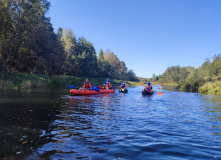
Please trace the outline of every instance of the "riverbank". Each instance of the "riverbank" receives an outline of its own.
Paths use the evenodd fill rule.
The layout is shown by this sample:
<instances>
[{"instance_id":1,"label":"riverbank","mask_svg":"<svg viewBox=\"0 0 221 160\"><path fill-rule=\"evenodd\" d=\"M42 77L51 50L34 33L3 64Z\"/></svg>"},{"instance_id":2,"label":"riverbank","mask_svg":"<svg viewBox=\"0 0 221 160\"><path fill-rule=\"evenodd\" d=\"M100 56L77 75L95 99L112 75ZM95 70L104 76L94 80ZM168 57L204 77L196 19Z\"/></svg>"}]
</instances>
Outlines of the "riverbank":
<instances>
[{"instance_id":1,"label":"riverbank","mask_svg":"<svg viewBox=\"0 0 221 160\"><path fill-rule=\"evenodd\" d=\"M3 72L5 73L0 73L0 90L11 90L28 89L32 88L51 87L68 87L70 84L76 86L74 87L79 87L83 86L85 79L88 78L93 86L96 85L102 85L106 80L106 78L95 78L81 77L77 77L65 75L50 75L30 74L11 72ZM111 79L111 83L115 85L115 86L119 86L123 80ZM128 81L124 82L130 86L137 85L138 82Z\"/></svg>"},{"instance_id":2,"label":"riverbank","mask_svg":"<svg viewBox=\"0 0 221 160\"><path fill-rule=\"evenodd\" d=\"M187 80L186 82L178 84L179 83L167 84L163 84L166 85L175 86L177 88L183 91L191 92L195 92L203 94L211 94L215 95L217 94L221 94L221 76L215 76L213 77L209 77L203 78L199 80Z\"/></svg>"},{"instance_id":3,"label":"riverbank","mask_svg":"<svg viewBox=\"0 0 221 160\"><path fill-rule=\"evenodd\" d=\"M202 86L199 87L199 93L206 94L221 94L221 81L217 81L213 82L207 82Z\"/></svg>"}]
</instances>

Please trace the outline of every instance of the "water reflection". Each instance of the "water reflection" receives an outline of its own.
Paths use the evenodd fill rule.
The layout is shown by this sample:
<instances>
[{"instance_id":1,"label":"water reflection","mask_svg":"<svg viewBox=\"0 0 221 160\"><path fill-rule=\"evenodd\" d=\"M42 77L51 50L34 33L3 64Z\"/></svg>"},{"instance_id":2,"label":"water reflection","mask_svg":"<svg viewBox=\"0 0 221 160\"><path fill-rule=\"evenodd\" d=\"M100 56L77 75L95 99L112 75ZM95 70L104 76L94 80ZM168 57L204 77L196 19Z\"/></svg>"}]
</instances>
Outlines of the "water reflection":
<instances>
[{"instance_id":1,"label":"water reflection","mask_svg":"<svg viewBox=\"0 0 221 160\"><path fill-rule=\"evenodd\" d=\"M16 91L10 92L5 93L1 91L0 108L1 109L0 116L0 130L1 136L0 140L2 145L1 150L0 158L6 157L9 159L22 159L26 157L30 154L36 149L51 140L51 134L46 140L45 133L50 133L50 131L54 129L51 123L55 118L56 120L56 116L60 111L60 106L62 106L62 102L55 99L49 99L48 96L44 95L41 97L39 97L38 92L34 92L29 90L21 92L22 91L14 92Z\"/></svg>"},{"instance_id":2,"label":"water reflection","mask_svg":"<svg viewBox=\"0 0 221 160\"><path fill-rule=\"evenodd\" d=\"M221 138L220 113L221 99L213 96L203 96L199 94L182 92L172 89L166 90L165 87L160 88L154 87L156 91L162 91L163 95L156 94L143 96L141 93L142 87L130 87L128 94L123 94L118 92L111 94L104 94L88 96L69 96L67 90L35 90L14 93L10 92L0 92L0 143L1 141L0 159L102 159L145 159L148 157L150 159L220 159L220 146Z\"/></svg>"}]
</instances>

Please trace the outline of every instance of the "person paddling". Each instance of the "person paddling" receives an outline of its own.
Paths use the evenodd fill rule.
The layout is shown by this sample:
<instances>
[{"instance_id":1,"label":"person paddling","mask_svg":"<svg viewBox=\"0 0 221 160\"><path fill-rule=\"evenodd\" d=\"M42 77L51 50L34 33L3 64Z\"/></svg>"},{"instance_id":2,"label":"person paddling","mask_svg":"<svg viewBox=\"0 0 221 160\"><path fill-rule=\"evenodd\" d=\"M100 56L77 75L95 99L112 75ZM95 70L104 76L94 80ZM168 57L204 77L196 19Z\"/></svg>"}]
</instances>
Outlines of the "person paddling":
<instances>
[{"instance_id":1,"label":"person paddling","mask_svg":"<svg viewBox=\"0 0 221 160\"><path fill-rule=\"evenodd\" d=\"M85 83L82 88L85 89L91 89L92 91L92 86L88 79L87 80L86 78Z\"/></svg>"},{"instance_id":2,"label":"person paddling","mask_svg":"<svg viewBox=\"0 0 221 160\"><path fill-rule=\"evenodd\" d=\"M107 79L106 83L104 87L106 88L104 89L111 89L112 87L112 86L109 79Z\"/></svg>"},{"instance_id":3,"label":"person paddling","mask_svg":"<svg viewBox=\"0 0 221 160\"><path fill-rule=\"evenodd\" d=\"M147 87L146 85L145 90L152 90L152 86L151 86L150 82L147 82Z\"/></svg>"},{"instance_id":4,"label":"person paddling","mask_svg":"<svg viewBox=\"0 0 221 160\"><path fill-rule=\"evenodd\" d=\"M123 81L120 87L122 88L120 89L126 89L128 87L124 84L126 83Z\"/></svg>"}]
</instances>

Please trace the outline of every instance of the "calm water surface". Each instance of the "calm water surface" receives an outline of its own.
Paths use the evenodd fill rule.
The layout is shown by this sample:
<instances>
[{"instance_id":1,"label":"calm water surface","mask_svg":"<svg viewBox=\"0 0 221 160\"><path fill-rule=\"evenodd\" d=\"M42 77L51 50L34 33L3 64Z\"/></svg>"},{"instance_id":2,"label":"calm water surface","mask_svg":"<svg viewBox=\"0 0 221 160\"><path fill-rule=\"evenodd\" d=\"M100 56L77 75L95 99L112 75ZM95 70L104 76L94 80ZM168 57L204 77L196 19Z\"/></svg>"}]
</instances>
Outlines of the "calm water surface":
<instances>
[{"instance_id":1,"label":"calm water surface","mask_svg":"<svg viewBox=\"0 0 221 160\"><path fill-rule=\"evenodd\" d=\"M154 86L155 90L163 93L163 95L155 94L151 96L143 96L140 91L144 88L140 87L130 87L128 93L120 93L117 91L112 94L85 96L69 96L69 89L62 89L14 91L0 91L0 159L89 159L120 160L134 159L138 160L151 159L172 159L176 160L189 159L221 159L221 96L201 95L197 93L178 92L172 88L161 88Z\"/></svg>"}]
</instances>

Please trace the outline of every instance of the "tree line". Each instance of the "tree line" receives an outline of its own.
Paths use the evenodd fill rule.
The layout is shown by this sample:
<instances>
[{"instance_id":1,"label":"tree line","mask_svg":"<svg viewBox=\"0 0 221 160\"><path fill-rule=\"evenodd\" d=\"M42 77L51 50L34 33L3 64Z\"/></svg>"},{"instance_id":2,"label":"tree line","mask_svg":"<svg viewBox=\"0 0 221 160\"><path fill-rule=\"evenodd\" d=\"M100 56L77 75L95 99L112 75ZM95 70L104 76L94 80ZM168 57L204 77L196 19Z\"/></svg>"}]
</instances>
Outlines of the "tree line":
<instances>
[{"instance_id":1,"label":"tree line","mask_svg":"<svg viewBox=\"0 0 221 160\"><path fill-rule=\"evenodd\" d=\"M160 83L174 83L178 85L181 89L188 91L199 92L197 91L202 90L202 88L205 84L209 82L220 85L220 86L214 86L219 88L217 89L219 90L221 89L221 83L217 83L221 81L221 54L217 54L219 55L214 55L214 56L211 61L208 57L203 64L199 67L195 69L194 67L189 66L185 67L175 66L168 67L164 73L158 76L153 75L152 80L152 81L156 81Z\"/></svg>"},{"instance_id":2,"label":"tree line","mask_svg":"<svg viewBox=\"0 0 221 160\"><path fill-rule=\"evenodd\" d=\"M50 7L50 2L46 0L0 0L0 71L28 73L54 75L68 75L84 77L111 78L130 80L138 80L133 70L128 70L125 63L118 58L113 52L105 52L101 49L98 56L92 43L88 41L84 37L76 38L71 29L65 29L59 28L56 34L49 19L46 15Z\"/></svg>"}]
</instances>

